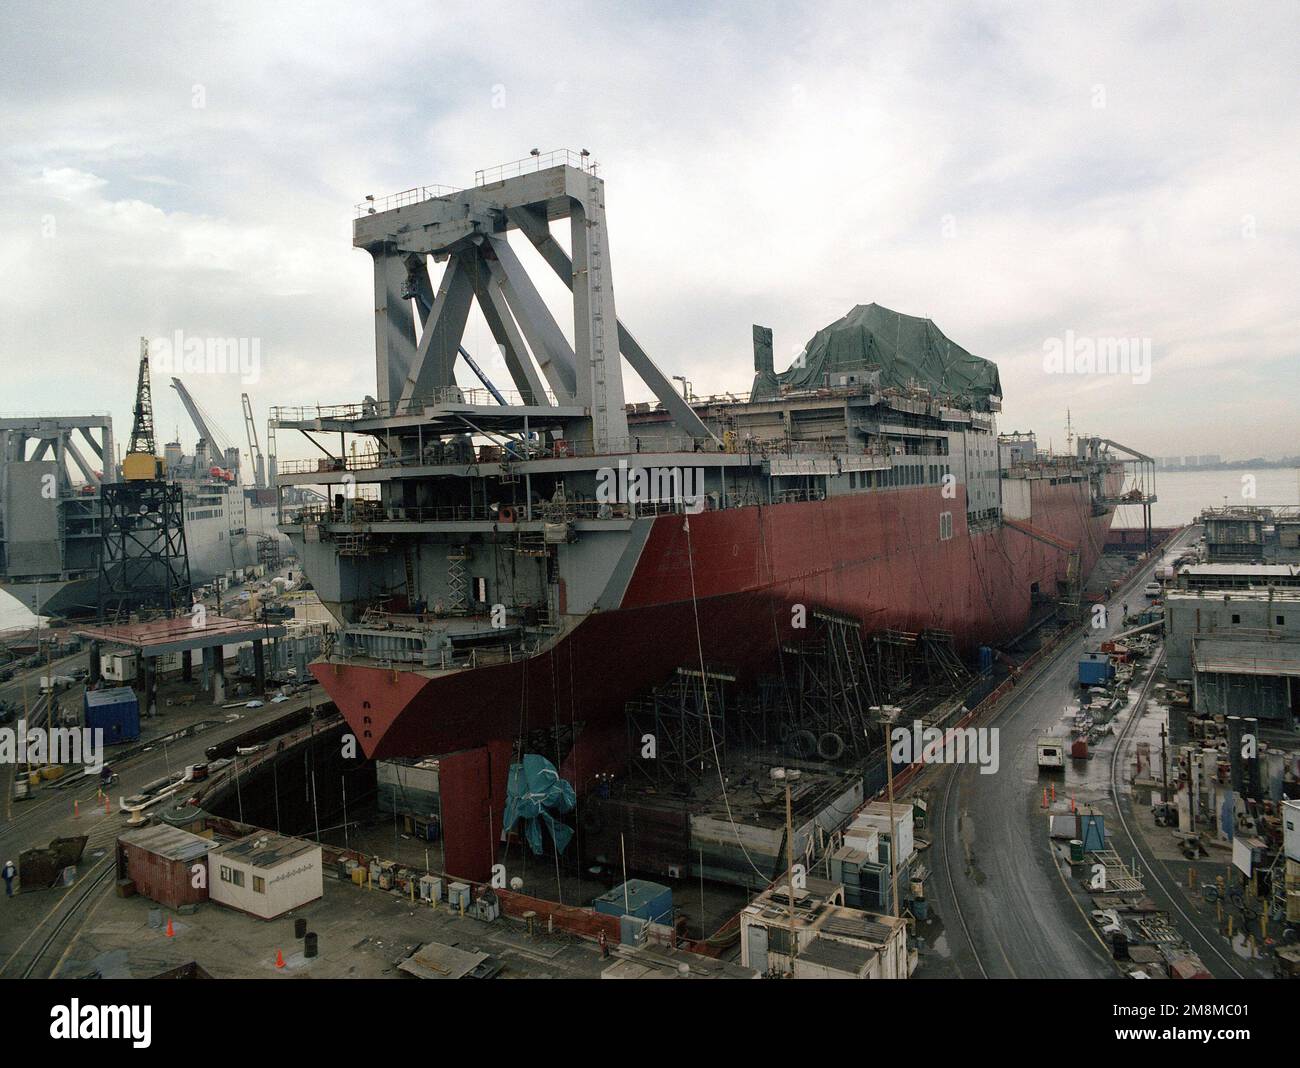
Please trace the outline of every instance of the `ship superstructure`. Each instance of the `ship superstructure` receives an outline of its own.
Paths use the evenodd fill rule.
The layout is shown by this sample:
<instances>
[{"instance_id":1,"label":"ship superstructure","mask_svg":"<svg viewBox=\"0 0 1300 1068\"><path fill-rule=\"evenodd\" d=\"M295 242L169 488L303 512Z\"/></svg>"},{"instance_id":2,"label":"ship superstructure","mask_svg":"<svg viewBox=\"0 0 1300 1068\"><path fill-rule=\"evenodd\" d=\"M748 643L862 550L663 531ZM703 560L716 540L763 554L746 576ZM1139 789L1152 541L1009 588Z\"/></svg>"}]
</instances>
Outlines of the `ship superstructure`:
<instances>
[{"instance_id":1,"label":"ship superstructure","mask_svg":"<svg viewBox=\"0 0 1300 1068\"><path fill-rule=\"evenodd\" d=\"M1098 439L1082 439L1071 457L1047 457L1022 436L1000 443L996 423L1002 395L996 367L953 344L929 321L863 305L817 335L788 371L775 373L769 331L755 327L755 381L749 398L695 398L662 373L616 314L601 180L588 156L563 153L483 173L469 190L420 189L360 205L353 242L373 256L377 395L355 404L275 409L273 425L306 433L324 456L279 466L280 490L319 485L329 502L282 510L282 523L320 597L346 627L314 672L352 725L368 757L447 752L564 725L577 737L561 772L582 790L626 748L623 702L683 665L755 672L798 629L800 612L834 612L872 631L943 632L961 653L1017 635L1038 610L1078 602L1080 583L1102 550L1123 470ZM511 241L535 250L572 292L573 345L552 316ZM488 323L513 390L501 389L462 343L472 301ZM641 377L657 402L625 404L621 360ZM458 360L481 380L482 389L457 384ZM567 223L569 253L551 230ZM430 264L445 264L435 286Z\"/></svg>"}]
</instances>

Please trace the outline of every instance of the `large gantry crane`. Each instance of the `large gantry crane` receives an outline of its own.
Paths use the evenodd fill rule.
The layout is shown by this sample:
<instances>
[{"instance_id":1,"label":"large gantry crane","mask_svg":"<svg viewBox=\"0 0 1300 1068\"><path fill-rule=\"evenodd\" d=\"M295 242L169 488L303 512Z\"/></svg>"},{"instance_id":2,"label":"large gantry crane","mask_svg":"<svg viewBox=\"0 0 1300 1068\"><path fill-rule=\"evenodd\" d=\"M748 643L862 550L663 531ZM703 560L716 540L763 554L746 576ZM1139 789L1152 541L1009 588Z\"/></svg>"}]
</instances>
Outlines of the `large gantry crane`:
<instances>
[{"instance_id":1,"label":"large gantry crane","mask_svg":"<svg viewBox=\"0 0 1300 1068\"><path fill-rule=\"evenodd\" d=\"M117 621L139 612L161 612L170 617L178 611L188 611L192 599L190 573L184 532L182 487L166 480L166 462L157 456L150 385L148 341L142 337L132 431L119 482L105 482L100 493L100 546L98 576L99 621Z\"/></svg>"}]
</instances>

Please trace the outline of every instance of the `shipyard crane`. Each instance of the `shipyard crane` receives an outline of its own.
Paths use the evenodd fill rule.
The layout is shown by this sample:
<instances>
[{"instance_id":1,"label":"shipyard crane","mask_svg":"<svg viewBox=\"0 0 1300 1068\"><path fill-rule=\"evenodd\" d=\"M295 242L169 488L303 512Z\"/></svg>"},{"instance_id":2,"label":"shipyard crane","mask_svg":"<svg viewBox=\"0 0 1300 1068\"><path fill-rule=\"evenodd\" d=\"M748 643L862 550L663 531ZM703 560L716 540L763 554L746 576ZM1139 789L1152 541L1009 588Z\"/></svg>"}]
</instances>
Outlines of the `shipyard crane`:
<instances>
[{"instance_id":1,"label":"shipyard crane","mask_svg":"<svg viewBox=\"0 0 1300 1068\"><path fill-rule=\"evenodd\" d=\"M1132 480L1132 487L1121 491L1119 496L1100 495L1100 503L1109 506L1139 506L1142 510L1146 552L1150 552L1153 546L1152 523L1152 505L1158 500L1155 487L1155 462L1152 457L1131 447L1107 438L1080 439L1079 454L1081 458L1097 460L1108 456L1120 460L1125 466L1125 480Z\"/></svg>"},{"instance_id":2,"label":"shipyard crane","mask_svg":"<svg viewBox=\"0 0 1300 1068\"><path fill-rule=\"evenodd\" d=\"M202 411L188 390L180 379L173 377L171 381L172 388L177 392L192 422L199 434L214 451L219 447L212 427L208 423Z\"/></svg>"},{"instance_id":3,"label":"shipyard crane","mask_svg":"<svg viewBox=\"0 0 1300 1068\"><path fill-rule=\"evenodd\" d=\"M100 621L120 620L138 612L161 611L167 615L188 610L193 598L184 524L184 499L181 485L166 480L166 462L156 455L147 339L142 338L132 434L122 465L122 481L102 484L100 492L97 602ZM146 672L146 704L152 703L153 670Z\"/></svg>"},{"instance_id":4,"label":"shipyard crane","mask_svg":"<svg viewBox=\"0 0 1300 1068\"><path fill-rule=\"evenodd\" d=\"M274 486L278 474L277 467L276 420L268 419L266 435L267 439L267 466L269 486Z\"/></svg>"},{"instance_id":5,"label":"shipyard crane","mask_svg":"<svg viewBox=\"0 0 1300 1068\"><path fill-rule=\"evenodd\" d=\"M249 453L254 469L254 483L257 489L267 489L265 460L260 449L249 396L246 392L241 394L241 398L249 448Z\"/></svg>"},{"instance_id":6,"label":"shipyard crane","mask_svg":"<svg viewBox=\"0 0 1300 1068\"><path fill-rule=\"evenodd\" d=\"M122 478L128 481L159 481L165 478L165 461L157 456L153 420L149 368L148 339L140 338L140 356L132 432L127 452L122 462Z\"/></svg>"},{"instance_id":7,"label":"shipyard crane","mask_svg":"<svg viewBox=\"0 0 1300 1068\"><path fill-rule=\"evenodd\" d=\"M201 407L180 379L173 377L171 381L172 388L176 390L192 422L202 439L208 444L214 459L233 469L231 473L238 477L239 459L238 451L229 440L211 421L211 417Z\"/></svg>"}]
</instances>

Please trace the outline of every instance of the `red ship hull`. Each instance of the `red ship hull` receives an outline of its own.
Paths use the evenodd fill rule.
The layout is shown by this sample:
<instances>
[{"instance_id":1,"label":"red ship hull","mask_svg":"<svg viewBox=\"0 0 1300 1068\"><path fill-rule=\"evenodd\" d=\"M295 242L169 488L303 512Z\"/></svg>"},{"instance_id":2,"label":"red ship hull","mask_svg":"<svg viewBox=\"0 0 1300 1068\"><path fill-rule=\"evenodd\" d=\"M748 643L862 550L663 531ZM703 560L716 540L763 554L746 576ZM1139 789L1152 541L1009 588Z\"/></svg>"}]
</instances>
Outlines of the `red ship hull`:
<instances>
[{"instance_id":1,"label":"red ship hull","mask_svg":"<svg viewBox=\"0 0 1300 1068\"><path fill-rule=\"evenodd\" d=\"M1083 576L1097 563L1113 514L1094 515L1087 482L1031 483L1032 529L1003 524L971 533L966 526L964 499L945 500L936 486L839 496L823 500L656 518L618 610L592 613L542 654L518 662L438 674L320 662L311 667L371 758L446 753L518 736L526 730L581 724L583 732L561 773L582 791L597 773L617 771L626 746L623 708L629 697L663 681L676 668L700 663L734 671L742 678L769 668L780 642L796 636L794 605L862 619L866 631L940 629L952 632L960 651L1008 640L1029 624L1035 590L1052 597L1066 577L1071 549L1078 552ZM940 540L939 515L952 513L952 537Z\"/></svg>"}]
</instances>

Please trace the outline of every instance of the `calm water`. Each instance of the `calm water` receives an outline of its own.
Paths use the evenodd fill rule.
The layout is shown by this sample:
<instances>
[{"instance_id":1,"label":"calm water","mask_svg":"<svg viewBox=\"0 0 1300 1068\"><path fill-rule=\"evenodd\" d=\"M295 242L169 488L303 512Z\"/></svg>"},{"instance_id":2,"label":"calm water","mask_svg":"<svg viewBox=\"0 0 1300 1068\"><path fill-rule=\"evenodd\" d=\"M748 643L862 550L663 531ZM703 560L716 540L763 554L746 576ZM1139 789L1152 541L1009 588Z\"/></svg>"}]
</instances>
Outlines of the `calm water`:
<instances>
[{"instance_id":1,"label":"calm water","mask_svg":"<svg viewBox=\"0 0 1300 1068\"><path fill-rule=\"evenodd\" d=\"M1243 474L1252 473L1255 478L1255 504L1300 505L1300 468L1264 468L1256 471L1161 472L1156 475L1157 501L1153 508L1153 525L1160 526L1180 524L1193 519L1203 508L1231 503L1242 502ZM37 618L14 598L0 591L0 630L34 624ZM1140 509L1120 508L1115 526L1141 526L1142 521Z\"/></svg>"},{"instance_id":2,"label":"calm water","mask_svg":"<svg viewBox=\"0 0 1300 1068\"><path fill-rule=\"evenodd\" d=\"M1152 509L1152 521L1154 526L1169 526L1185 523L1196 517L1202 509L1230 504L1300 505L1300 468L1262 468L1253 470L1227 470L1196 472L1158 472L1155 477L1155 491L1158 498ZM1142 524L1141 509L1120 507L1114 525L1138 527ZM1254 477L1254 500L1243 496L1243 478L1246 474Z\"/></svg>"}]
</instances>

